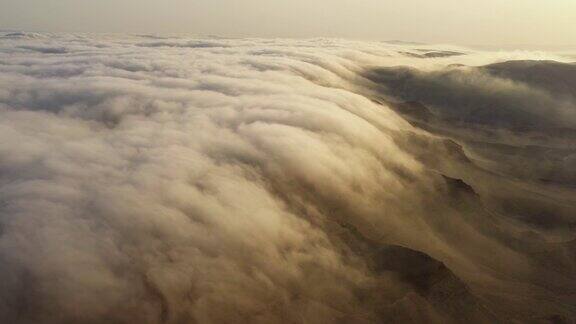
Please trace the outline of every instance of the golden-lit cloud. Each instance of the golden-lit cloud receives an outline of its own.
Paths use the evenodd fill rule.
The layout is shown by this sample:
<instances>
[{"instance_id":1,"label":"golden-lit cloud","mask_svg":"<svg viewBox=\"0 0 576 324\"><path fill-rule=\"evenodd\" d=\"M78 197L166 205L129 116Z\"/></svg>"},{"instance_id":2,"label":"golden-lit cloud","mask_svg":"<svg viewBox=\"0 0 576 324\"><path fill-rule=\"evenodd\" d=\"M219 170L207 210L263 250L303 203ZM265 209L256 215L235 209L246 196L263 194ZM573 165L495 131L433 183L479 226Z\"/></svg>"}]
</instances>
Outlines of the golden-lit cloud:
<instances>
[{"instance_id":1,"label":"golden-lit cloud","mask_svg":"<svg viewBox=\"0 0 576 324\"><path fill-rule=\"evenodd\" d=\"M0 322L13 323L347 323L474 322L568 320L576 315L572 291L576 288L574 254L575 122L574 66L564 57L540 53L481 52L458 47L323 39L301 40L240 39L31 33L17 32L0 35Z\"/></svg>"}]
</instances>

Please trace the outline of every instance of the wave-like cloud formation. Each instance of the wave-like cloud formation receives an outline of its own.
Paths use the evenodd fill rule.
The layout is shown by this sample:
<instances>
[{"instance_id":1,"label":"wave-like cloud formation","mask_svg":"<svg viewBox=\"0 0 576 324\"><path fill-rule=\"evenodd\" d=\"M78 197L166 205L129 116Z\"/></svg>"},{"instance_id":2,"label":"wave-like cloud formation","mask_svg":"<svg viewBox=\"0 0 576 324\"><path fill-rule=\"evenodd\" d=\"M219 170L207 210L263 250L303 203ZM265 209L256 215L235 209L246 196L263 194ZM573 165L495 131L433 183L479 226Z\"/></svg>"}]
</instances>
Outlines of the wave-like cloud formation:
<instances>
[{"instance_id":1,"label":"wave-like cloud formation","mask_svg":"<svg viewBox=\"0 0 576 324\"><path fill-rule=\"evenodd\" d=\"M576 318L575 242L576 180L574 66L563 58L539 53L484 53L454 47L330 40L195 39L183 37L62 35L11 33L0 38L0 278L0 323L278 323L567 322Z\"/></svg>"}]
</instances>

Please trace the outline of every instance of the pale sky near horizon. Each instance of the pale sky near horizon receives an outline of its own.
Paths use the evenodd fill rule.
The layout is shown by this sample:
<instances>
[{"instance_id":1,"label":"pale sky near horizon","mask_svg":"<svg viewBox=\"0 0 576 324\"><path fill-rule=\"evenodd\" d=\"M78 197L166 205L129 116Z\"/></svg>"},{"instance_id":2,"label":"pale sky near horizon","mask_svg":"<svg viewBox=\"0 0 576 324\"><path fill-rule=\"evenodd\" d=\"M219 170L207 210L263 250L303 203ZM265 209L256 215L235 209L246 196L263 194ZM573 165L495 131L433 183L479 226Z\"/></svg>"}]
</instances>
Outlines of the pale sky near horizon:
<instances>
[{"instance_id":1,"label":"pale sky near horizon","mask_svg":"<svg viewBox=\"0 0 576 324\"><path fill-rule=\"evenodd\" d=\"M394 39L413 41L462 44L491 45L523 44L555 46L576 45L576 0L0 0L0 29L39 31L161 33L184 33L240 37L336 37L385 40Z\"/></svg>"}]
</instances>

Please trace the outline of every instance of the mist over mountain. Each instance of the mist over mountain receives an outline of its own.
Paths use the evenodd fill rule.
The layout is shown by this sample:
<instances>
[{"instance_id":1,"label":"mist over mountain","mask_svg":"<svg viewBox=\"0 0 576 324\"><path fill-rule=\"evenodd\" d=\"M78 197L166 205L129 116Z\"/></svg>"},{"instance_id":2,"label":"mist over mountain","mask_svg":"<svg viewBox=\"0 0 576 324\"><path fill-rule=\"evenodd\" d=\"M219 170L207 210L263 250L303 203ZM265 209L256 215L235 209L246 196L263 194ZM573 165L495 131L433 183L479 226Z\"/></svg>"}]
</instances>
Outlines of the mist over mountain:
<instances>
[{"instance_id":1,"label":"mist over mountain","mask_svg":"<svg viewBox=\"0 0 576 324\"><path fill-rule=\"evenodd\" d=\"M0 323L548 323L576 322L576 68L573 57L539 52L495 52L403 42L366 42L335 39L247 39L41 33L0 32Z\"/></svg>"}]
</instances>

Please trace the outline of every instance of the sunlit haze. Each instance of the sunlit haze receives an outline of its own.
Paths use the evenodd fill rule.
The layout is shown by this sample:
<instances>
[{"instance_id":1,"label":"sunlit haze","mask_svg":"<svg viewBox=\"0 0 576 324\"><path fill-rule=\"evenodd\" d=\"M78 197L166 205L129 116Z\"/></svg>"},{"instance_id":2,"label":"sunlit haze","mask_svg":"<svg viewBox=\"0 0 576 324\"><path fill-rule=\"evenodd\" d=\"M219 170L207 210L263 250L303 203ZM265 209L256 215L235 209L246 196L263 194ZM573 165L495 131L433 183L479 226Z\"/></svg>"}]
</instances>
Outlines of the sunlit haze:
<instances>
[{"instance_id":1,"label":"sunlit haze","mask_svg":"<svg viewBox=\"0 0 576 324\"><path fill-rule=\"evenodd\" d=\"M0 0L0 28L36 31L180 33L241 37L340 37L379 40L394 39L436 43L454 43L466 45L483 45L506 46L514 45L571 46L576 42L576 2L572 0L482 0L272 0L106 0L92 1L70 0Z\"/></svg>"}]
</instances>

